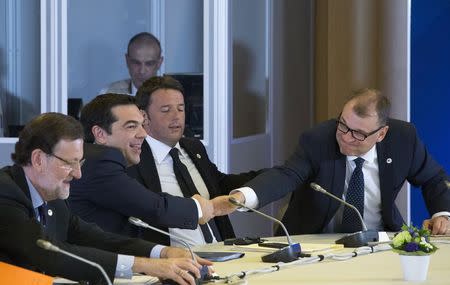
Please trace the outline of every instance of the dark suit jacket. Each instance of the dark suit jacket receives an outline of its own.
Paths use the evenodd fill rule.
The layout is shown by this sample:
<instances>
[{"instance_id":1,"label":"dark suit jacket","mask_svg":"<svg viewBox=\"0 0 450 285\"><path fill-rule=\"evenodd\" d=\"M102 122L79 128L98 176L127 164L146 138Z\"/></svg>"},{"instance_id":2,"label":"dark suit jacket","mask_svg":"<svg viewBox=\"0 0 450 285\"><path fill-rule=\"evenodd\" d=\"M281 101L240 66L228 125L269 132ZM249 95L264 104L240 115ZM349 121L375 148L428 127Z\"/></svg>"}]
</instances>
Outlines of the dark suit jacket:
<instances>
[{"instance_id":1,"label":"dark suit jacket","mask_svg":"<svg viewBox=\"0 0 450 285\"><path fill-rule=\"evenodd\" d=\"M62 249L98 263L104 268L110 278L114 278L117 260L117 253L139 256L149 256L154 244L142 240L126 238L121 236L105 232L95 225L86 223L77 217L71 214L64 200L56 200L48 202L48 207L53 211L53 215L46 217L46 225L44 229L36 218L25 176L22 167L16 165L0 169L0 248L2 260L22 267L52 275L56 275L75 280L86 280L96 283L103 278L98 269L58 253L51 252L40 248L36 244L36 240L40 238L50 241Z\"/></svg>"},{"instance_id":2,"label":"dark suit jacket","mask_svg":"<svg viewBox=\"0 0 450 285\"><path fill-rule=\"evenodd\" d=\"M221 172L217 169L216 165L209 160L206 150L202 143L198 139L190 138L182 138L179 145L186 151L198 170L209 192L211 198L223 195L228 195L230 191L243 185L243 184L256 176L257 172L253 171L236 175L232 174L228 175ZM159 177L157 171L155 161L149 145L145 140L142 146L141 161L138 165L128 168L128 174L136 179L146 187L152 191L159 193L162 191ZM222 216L214 219L223 239L234 237L234 233L228 216ZM169 244L169 238L154 232L146 231L143 238L163 244ZM164 231L168 228L162 228Z\"/></svg>"},{"instance_id":3,"label":"dark suit jacket","mask_svg":"<svg viewBox=\"0 0 450 285\"><path fill-rule=\"evenodd\" d=\"M176 197L163 193L152 193L134 179L127 175L125 158L118 149L110 147L86 143L84 147L84 155L86 161L82 168L82 177L78 180L74 180L71 184L71 194L69 198L69 204L72 211L86 221L95 223L103 229L112 232L127 235L133 237L140 237L140 229L128 222L128 217L133 216L139 218L148 223L157 226L163 226L193 229L197 227L198 221L198 211L194 201L190 199Z\"/></svg>"},{"instance_id":4,"label":"dark suit jacket","mask_svg":"<svg viewBox=\"0 0 450 285\"><path fill-rule=\"evenodd\" d=\"M294 192L283 220L289 232L293 234L300 234L319 233L323 231L340 206L338 202L319 192L312 190L309 186L310 182L315 182L338 197L342 197L344 189L346 157L340 151L335 137L336 129L336 124L334 120L329 120L308 131L301 135L297 149L286 162L283 166L276 167L255 178L246 185L255 190L259 199L261 206L278 199L290 192ZM403 220L394 202L406 179L415 186L421 186L424 199L430 214L450 210L450 192L445 183L448 177L440 165L433 160L418 137L413 124L397 120L389 119L389 130L384 140L376 145L378 159L383 222L386 230L393 231L398 231L402 224Z\"/></svg>"}]
</instances>

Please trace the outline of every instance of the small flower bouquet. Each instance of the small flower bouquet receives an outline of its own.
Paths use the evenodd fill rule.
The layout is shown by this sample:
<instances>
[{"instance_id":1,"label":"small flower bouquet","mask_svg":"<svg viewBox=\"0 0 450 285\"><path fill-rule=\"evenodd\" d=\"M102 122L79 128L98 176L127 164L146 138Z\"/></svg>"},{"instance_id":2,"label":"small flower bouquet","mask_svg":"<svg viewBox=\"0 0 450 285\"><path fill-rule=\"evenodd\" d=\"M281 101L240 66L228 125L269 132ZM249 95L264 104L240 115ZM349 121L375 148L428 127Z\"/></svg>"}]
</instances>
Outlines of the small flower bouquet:
<instances>
[{"instance_id":1,"label":"small flower bouquet","mask_svg":"<svg viewBox=\"0 0 450 285\"><path fill-rule=\"evenodd\" d=\"M394 236L391 246L393 249L393 251L403 255L418 256L429 255L435 252L438 248L430 242L430 231L426 229L419 229L411 225L412 226L403 225L401 229L403 230Z\"/></svg>"}]
</instances>

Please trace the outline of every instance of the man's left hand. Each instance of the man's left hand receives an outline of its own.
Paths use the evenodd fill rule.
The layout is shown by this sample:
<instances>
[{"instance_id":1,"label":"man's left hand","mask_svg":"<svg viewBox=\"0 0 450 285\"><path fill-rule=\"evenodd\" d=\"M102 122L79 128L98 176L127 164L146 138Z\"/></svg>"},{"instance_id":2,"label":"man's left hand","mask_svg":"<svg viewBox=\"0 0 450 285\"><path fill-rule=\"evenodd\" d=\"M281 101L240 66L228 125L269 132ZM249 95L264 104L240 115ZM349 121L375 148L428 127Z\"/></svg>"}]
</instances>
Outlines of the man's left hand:
<instances>
[{"instance_id":1,"label":"man's left hand","mask_svg":"<svg viewBox=\"0 0 450 285\"><path fill-rule=\"evenodd\" d=\"M424 228L431 230L431 234L436 235L441 235L450 234L450 222L447 216L439 216L431 219L424 220L423 225Z\"/></svg>"}]
</instances>

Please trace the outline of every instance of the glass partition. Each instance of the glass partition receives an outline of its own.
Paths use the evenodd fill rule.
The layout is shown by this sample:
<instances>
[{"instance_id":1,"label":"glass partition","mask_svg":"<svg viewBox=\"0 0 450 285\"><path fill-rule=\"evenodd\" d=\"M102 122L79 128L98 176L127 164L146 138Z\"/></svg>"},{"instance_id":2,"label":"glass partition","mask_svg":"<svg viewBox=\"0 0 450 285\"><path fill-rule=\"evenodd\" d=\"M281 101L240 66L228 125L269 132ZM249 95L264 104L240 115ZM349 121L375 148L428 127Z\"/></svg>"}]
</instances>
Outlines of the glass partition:
<instances>
[{"instance_id":1,"label":"glass partition","mask_svg":"<svg viewBox=\"0 0 450 285\"><path fill-rule=\"evenodd\" d=\"M267 49L267 34L266 21L267 5L261 5L262 1L258 0L248 0L244 1L232 0L232 39L233 61L233 138L238 138L258 134L262 134L266 132L266 116L268 92Z\"/></svg>"},{"instance_id":2,"label":"glass partition","mask_svg":"<svg viewBox=\"0 0 450 285\"><path fill-rule=\"evenodd\" d=\"M29 120L41 112L40 79L40 1L10 0L1 0L0 5L0 118L0 137L17 137L18 133Z\"/></svg>"}]
</instances>

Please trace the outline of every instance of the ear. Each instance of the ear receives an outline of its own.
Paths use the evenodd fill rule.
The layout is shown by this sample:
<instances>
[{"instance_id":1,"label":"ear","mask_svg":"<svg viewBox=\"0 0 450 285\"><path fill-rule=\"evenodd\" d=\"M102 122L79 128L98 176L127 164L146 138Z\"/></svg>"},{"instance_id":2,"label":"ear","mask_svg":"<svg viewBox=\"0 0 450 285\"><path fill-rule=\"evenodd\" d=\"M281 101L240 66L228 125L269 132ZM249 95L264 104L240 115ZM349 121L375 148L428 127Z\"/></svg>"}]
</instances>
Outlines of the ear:
<instances>
[{"instance_id":1,"label":"ear","mask_svg":"<svg viewBox=\"0 0 450 285\"><path fill-rule=\"evenodd\" d=\"M129 66L129 57L127 53L125 53L124 57L125 55L125 59L127 67Z\"/></svg>"},{"instance_id":2,"label":"ear","mask_svg":"<svg viewBox=\"0 0 450 285\"><path fill-rule=\"evenodd\" d=\"M377 142L381 142L385 137L388 131L389 127L390 126L386 126L384 127L379 131L378 135Z\"/></svg>"},{"instance_id":3,"label":"ear","mask_svg":"<svg viewBox=\"0 0 450 285\"><path fill-rule=\"evenodd\" d=\"M159 61L158 65L157 70L159 70L163 62L164 58L162 55L159 60Z\"/></svg>"},{"instance_id":4,"label":"ear","mask_svg":"<svg viewBox=\"0 0 450 285\"><path fill-rule=\"evenodd\" d=\"M104 129L97 125L94 125L91 130L92 134L93 134L95 143L99 144L104 145L107 143L107 136L109 135Z\"/></svg>"},{"instance_id":5,"label":"ear","mask_svg":"<svg viewBox=\"0 0 450 285\"><path fill-rule=\"evenodd\" d=\"M39 172L40 172L44 169L45 169L47 161L46 153L45 153L40 149L34 149L31 153L31 159L30 157L31 162L31 166L37 170Z\"/></svg>"}]
</instances>

